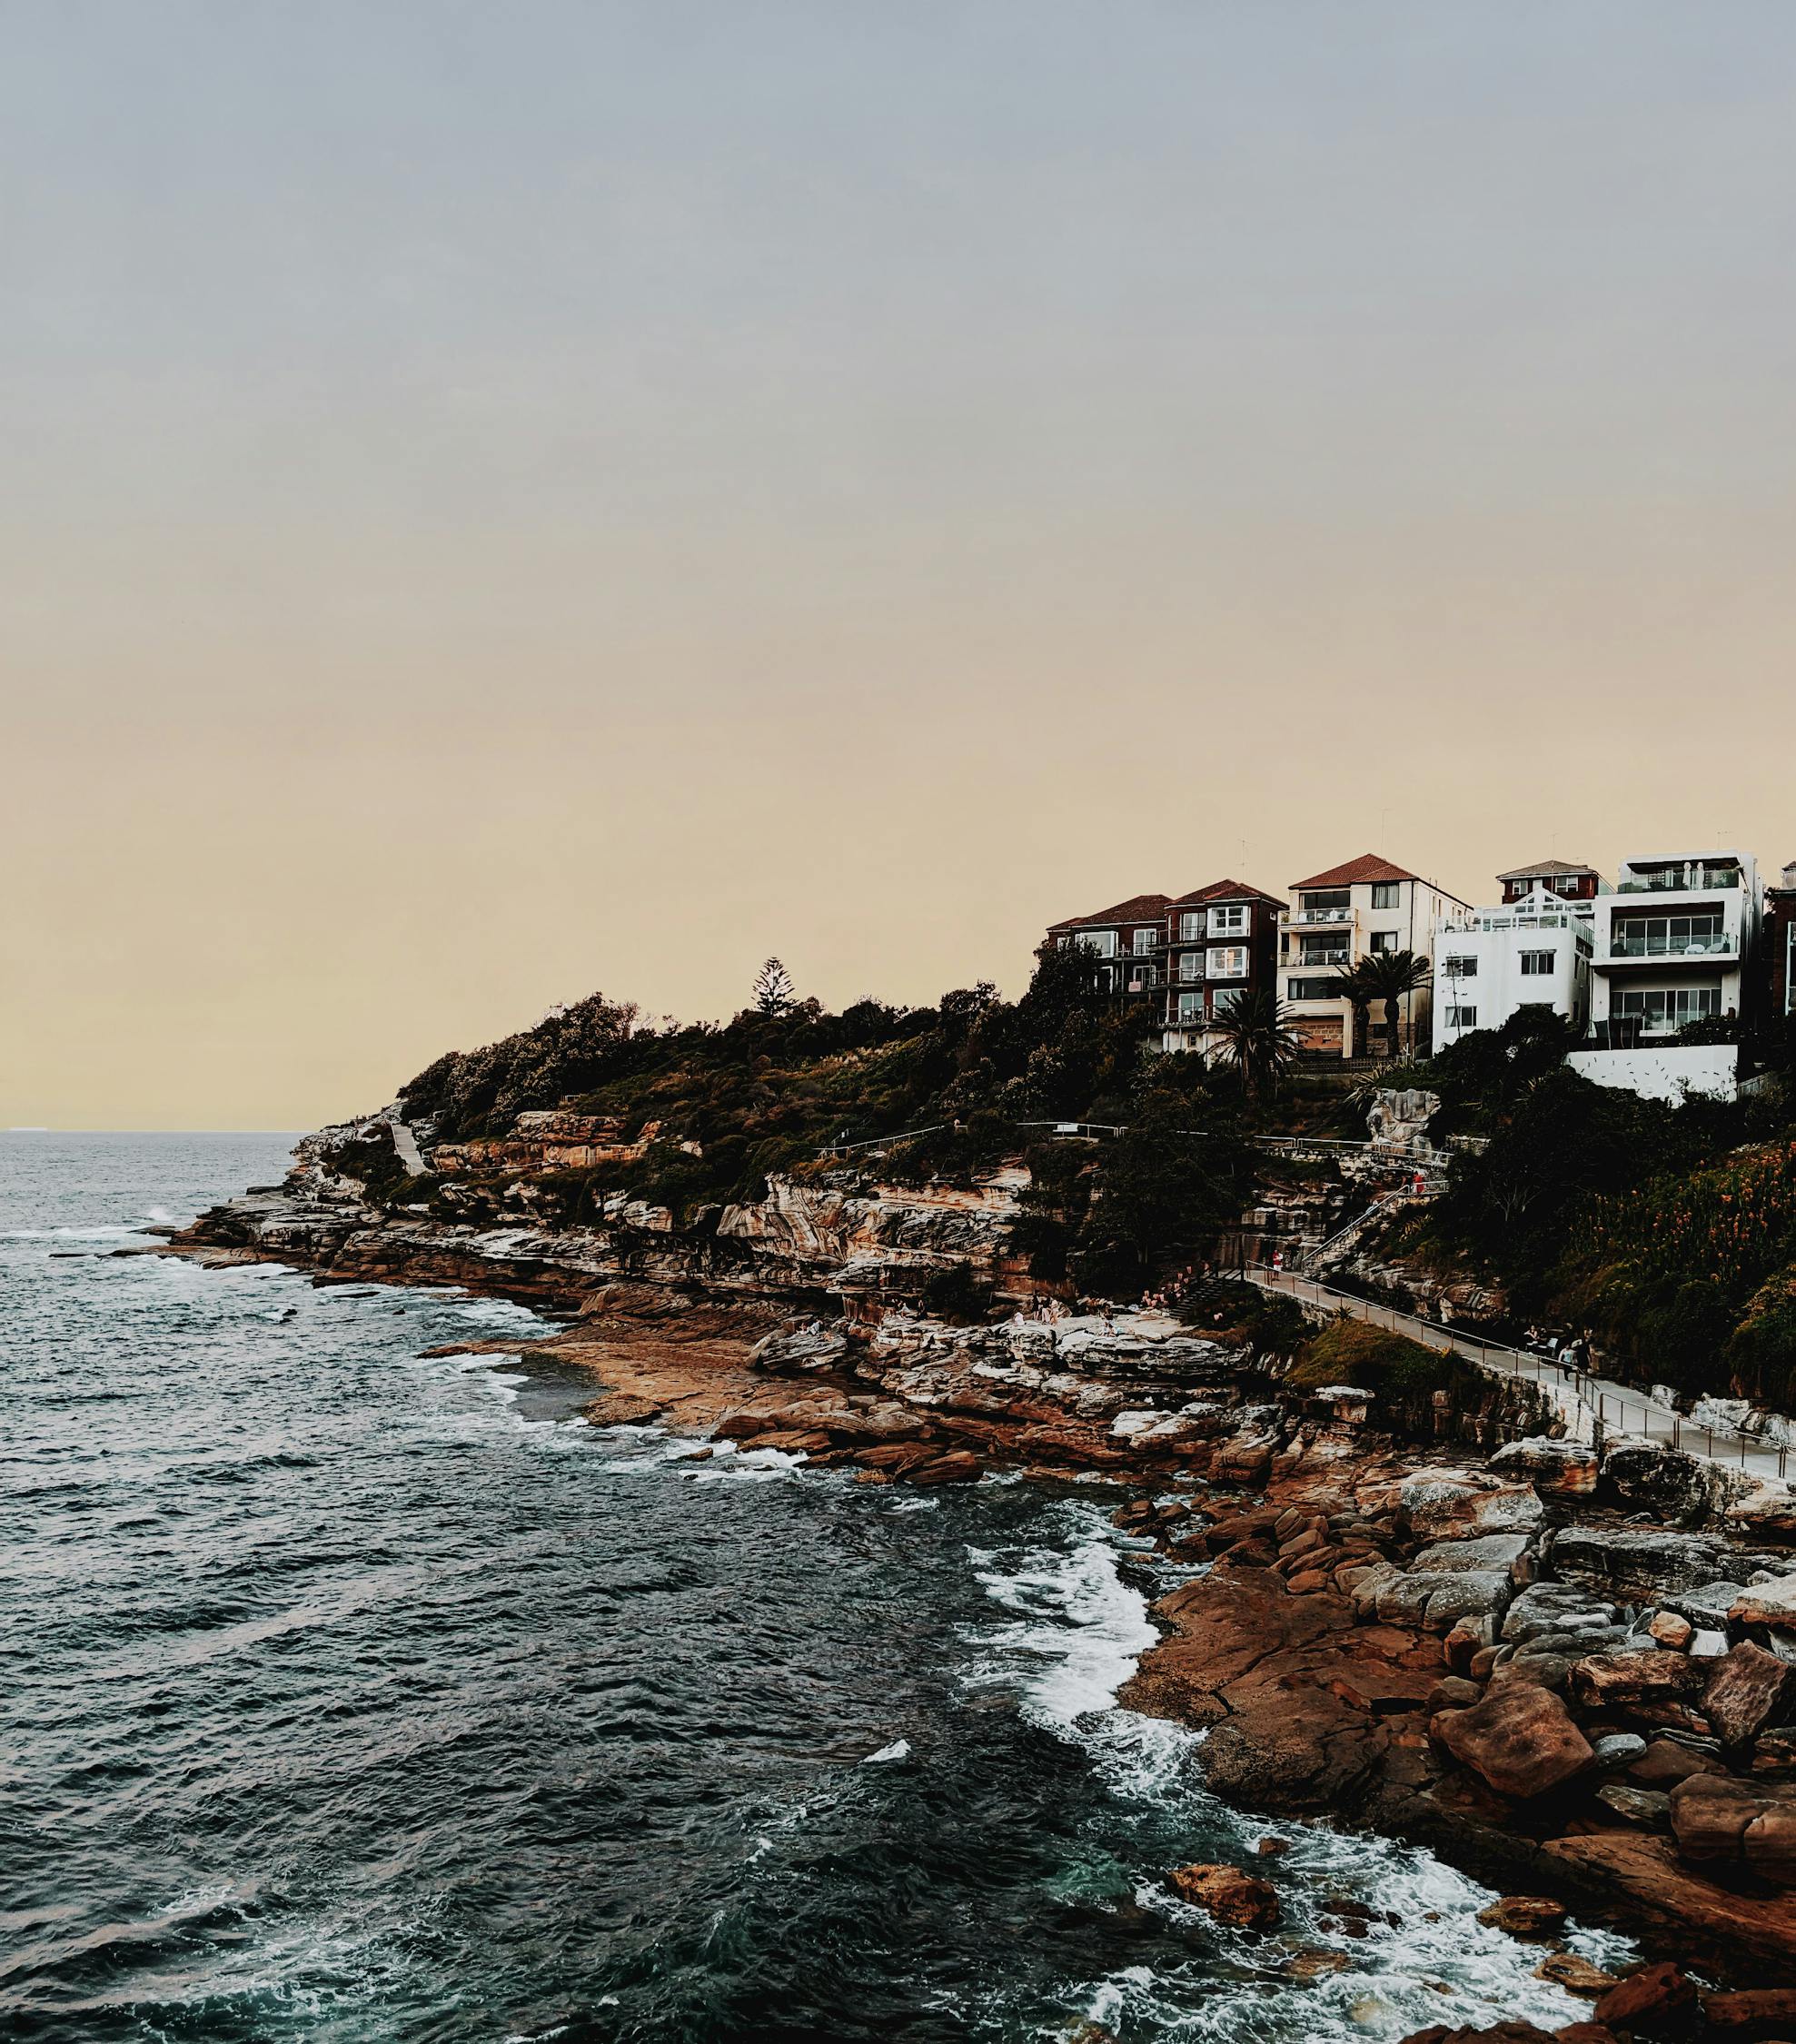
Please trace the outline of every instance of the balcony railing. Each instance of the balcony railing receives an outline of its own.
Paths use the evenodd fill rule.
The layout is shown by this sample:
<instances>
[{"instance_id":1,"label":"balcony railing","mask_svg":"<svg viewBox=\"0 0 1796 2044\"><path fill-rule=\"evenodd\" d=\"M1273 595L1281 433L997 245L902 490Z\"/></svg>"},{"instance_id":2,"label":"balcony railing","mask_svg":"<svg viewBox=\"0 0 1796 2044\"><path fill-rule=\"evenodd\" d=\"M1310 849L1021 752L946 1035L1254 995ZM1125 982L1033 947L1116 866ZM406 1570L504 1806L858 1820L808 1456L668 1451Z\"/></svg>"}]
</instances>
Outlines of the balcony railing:
<instances>
[{"instance_id":1,"label":"balcony railing","mask_svg":"<svg viewBox=\"0 0 1796 2044\"><path fill-rule=\"evenodd\" d=\"M1741 870L1737 867L1692 865L1662 873L1637 874L1621 881L1615 889L1618 894L1654 892L1680 892L1739 888L1742 884Z\"/></svg>"},{"instance_id":2,"label":"balcony railing","mask_svg":"<svg viewBox=\"0 0 1796 2044\"><path fill-rule=\"evenodd\" d=\"M1305 950L1298 959L1290 962L1296 969L1308 969L1323 967L1347 966L1350 962L1350 948L1345 946L1329 948L1325 950Z\"/></svg>"},{"instance_id":3,"label":"balcony railing","mask_svg":"<svg viewBox=\"0 0 1796 2044\"><path fill-rule=\"evenodd\" d=\"M1278 920L1281 926L1295 927L1305 925L1344 924L1353 921L1354 912L1351 907L1320 908L1305 908L1279 911Z\"/></svg>"},{"instance_id":4,"label":"balcony railing","mask_svg":"<svg viewBox=\"0 0 1796 2044\"><path fill-rule=\"evenodd\" d=\"M1615 958L1679 958L1690 957L1724 956L1738 952L1738 938L1723 932L1720 935L1678 939L1657 937L1628 937L1618 934L1612 935L1607 956Z\"/></svg>"}]
</instances>

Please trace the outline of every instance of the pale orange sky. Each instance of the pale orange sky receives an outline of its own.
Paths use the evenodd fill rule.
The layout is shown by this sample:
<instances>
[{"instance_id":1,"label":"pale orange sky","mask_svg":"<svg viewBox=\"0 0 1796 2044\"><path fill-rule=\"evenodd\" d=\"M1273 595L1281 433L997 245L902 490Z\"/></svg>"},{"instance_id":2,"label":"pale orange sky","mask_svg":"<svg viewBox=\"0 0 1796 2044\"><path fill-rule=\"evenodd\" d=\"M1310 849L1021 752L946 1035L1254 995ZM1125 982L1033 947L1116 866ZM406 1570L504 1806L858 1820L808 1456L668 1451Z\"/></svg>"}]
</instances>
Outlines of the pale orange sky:
<instances>
[{"instance_id":1,"label":"pale orange sky","mask_svg":"<svg viewBox=\"0 0 1796 2044\"><path fill-rule=\"evenodd\" d=\"M1374 848L1475 899L1517 861L1722 842L1794 858L1796 14L1782 5L1140 4L399 5L248 11L222 0L14 6L0 103L2 330L0 644L6 700L0 1126L302 1127L380 1104L418 1067L596 987L686 1017L729 1013L769 951L824 999L922 1000L982 976L1017 991L1043 924L1132 893L1235 876L1268 888Z\"/></svg>"}]
</instances>

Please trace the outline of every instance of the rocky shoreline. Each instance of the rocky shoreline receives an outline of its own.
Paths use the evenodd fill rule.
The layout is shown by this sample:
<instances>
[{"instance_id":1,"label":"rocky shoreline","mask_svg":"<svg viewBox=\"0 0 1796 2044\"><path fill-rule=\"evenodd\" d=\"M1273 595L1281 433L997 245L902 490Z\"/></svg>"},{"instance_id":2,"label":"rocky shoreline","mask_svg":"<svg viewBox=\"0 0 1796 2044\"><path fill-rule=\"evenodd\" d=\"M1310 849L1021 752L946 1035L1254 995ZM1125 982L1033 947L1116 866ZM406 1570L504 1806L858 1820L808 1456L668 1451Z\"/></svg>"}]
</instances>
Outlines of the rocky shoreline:
<instances>
[{"instance_id":1,"label":"rocky shoreline","mask_svg":"<svg viewBox=\"0 0 1796 2044\"><path fill-rule=\"evenodd\" d=\"M882 1295L881 1255L938 1257L942 1217L992 1261L1002 1249L990 1196L908 1205L776 1187L725 1271L701 1270L680 1243L599 1230L485 1229L370 1208L348 1187L318 1185L303 1157L298 1182L217 1208L165 1246L203 1262L283 1260L329 1282L448 1283L532 1304L566 1322L535 1350L591 1369L604 1388L587 1411L595 1425L655 1423L708 1440L783 1451L873 1483L952 1484L999 1466L1126 1486L1117 1523L1200 1570L1155 1609L1164 1634L1123 1694L1127 1706L1207 1730L1201 1758L1211 1790L1257 1812L1332 1817L1425 1845L1484 1881L1538 1900L1511 1913L1538 1930L1556 1907L1612 1923L1722 1984L1702 2007L1673 1966L1649 2009L1631 1981L1570 1980L1581 1962L1546 1953L1544 1976L1603 1998L1566 2044L1599 2044L1606 2035L1796 2035L1796 1501L1784 1484L1733 1478L1677 1452L1617 1439L1600 1450L1552 1437L1550 1412L1494 1408L1526 1387L1493 1387L1490 1410L1452 1415L1459 1439L1404 1440L1345 1389L1296 1396L1243 1346L1158 1313L1043 1316L952 1326ZM863 1285L840 1285L834 1317L809 1308L859 1255ZM1479 1444L1522 1424L1542 1428L1488 1452ZM1183 1870L1194 1893L1219 1870Z\"/></svg>"}]
</instances>

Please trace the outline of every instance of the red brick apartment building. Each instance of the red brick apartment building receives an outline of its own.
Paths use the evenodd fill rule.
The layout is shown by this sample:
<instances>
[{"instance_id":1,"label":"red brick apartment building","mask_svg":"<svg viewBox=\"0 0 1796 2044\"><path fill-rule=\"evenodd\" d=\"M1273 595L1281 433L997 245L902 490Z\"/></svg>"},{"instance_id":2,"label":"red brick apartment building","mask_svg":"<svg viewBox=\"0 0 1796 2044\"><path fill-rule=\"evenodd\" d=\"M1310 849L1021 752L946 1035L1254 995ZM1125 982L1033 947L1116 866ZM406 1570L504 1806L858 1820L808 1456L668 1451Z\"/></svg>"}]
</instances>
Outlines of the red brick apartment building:
<instances>
[{"instance_id":1,"label":"red brick apartment building","mask_svg":"<svg viewBox=\"0 0 1796 2044\"><path fill-rule=\"evenodd\" d=\"M1050 942L1084 947L1093 957L1095 990L1138 1003L1144 1025L1159 1029L1165 1049L1209 1051L1210 1022L1240 993L1275 987L1281 898L1232 879L1223 879L1176 898L1156 894L1140 895L1106 909L1057 923L1047 932Z\"/></svg>"}]
</instances>

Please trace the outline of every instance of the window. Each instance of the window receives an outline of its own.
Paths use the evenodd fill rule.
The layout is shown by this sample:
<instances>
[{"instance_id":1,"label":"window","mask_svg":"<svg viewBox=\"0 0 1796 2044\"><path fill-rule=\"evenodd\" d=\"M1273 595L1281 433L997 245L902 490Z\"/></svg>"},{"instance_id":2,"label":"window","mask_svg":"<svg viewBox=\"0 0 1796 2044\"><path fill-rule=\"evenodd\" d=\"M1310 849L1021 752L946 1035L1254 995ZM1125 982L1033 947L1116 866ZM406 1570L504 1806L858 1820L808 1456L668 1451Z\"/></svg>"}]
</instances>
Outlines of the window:
<instances>
[{"instance_id":1,"label":"window","mask_svg":"<svg viewBox=\"0 0 1796 2044\"><path fill-rule=\"evenodd\" d=\"M1208 977L1212 979L1244 978L1249 975L1248 954L1246 947L1214 948L1208 954Z\"/></svg>"},{"instance_id":2,"label":"window","mask_svg":"<svg viewBox=\"0 0 1796 2044\"><path fill-rule=\"evenodd\" d=\"M1445 1019L1446 1027L1451 1029L1466 1030L1475 1029L1478 1025L1478 1010L1474 1006L1449 1005L1446 1010Z\"/></svg>"},{"instance_id":3,"label":"window","mask_svg":"<svg viewBox=\"0 0 1796 2044\"><path fill-rule=\"evenodd\" d=\"M1208 918L1208 935L1213 937L1245 934L1249 927L1249 906L1244 903L1222 905L1211 908Z\"/></svg>"},{"instance_id":4,"label":"window","mask_svg":"<svg viewBox=\"0 0 1796 2044\"><path fill-rule=\"evenodd\" d=\"M1106 966L1100 968L1096 979L1097 990L1103 993L1110 993L1115 991L1116 983L1116 972L1115 967Z\"/></svg>"},{"instance_id":5,"label":"window","mask_svg":"<svg viewBox=\"0 0 1796 2044\"><path fill-rule=\"evenodd\" d=\"M1181 992L1177 997L1177 1019L1180 1025L1186 1026L1202 1023L1204 1019L1204 996L1201 992Z\"/></svg>"},{"instance_id":6,"label":"window","mask_svg":"<svg viewBox=\"0 0 1796 2044\"><path fill-rule=\"evenodd\" d=\"M1128 969L1128 990L1133 992L1153 989L1159 982L1159 977L1155 965L1131 965Z\"/></svg>"},{"instance_id":7,"label":"window","mask_svg":"<svg viewBox=\"0 0 1796 2044\"><path fill-rule=\"evenodd\" d=\"M1178 960L1178 977L1183 982L1200 981L1205 976L1205 954L1200 951L1188 951L1181 954Z\"/></svg>"},{"instance_id":8,"label":"window","mask_svg":"<svg viewBox=\"0 0 1796 2044\"><path fill-rule=\"evenodd\" d=\"M1617 997L1613 1011L1618 1017L1638 1018L1642 1034L1670 1034L1703 1016L1718 1016L1721 1012L1721 989L1718 982L1671 989L1624 989Z\"/></svg>"},{"instance_id":9,"label":"window","mask_svg":"<svg viewBox=\"0 0 1796 2044\"><path fill-rule=\"evenodd\" d=\"M1118 948L1117 934L1114 929L1080 931L1074 940L1099 958L1108 958L1116 957Z\"/></svg>"},{"instance_id":10,"label":"window","mask_svg":"<svg viewBox=\"0 0 1796 2044\"><path fill-rule=\"evenodd\" d=\"M1133 932L1132 948L1134 954L1139 956L1152 953L1157 949L1160 942L1160 934L1157 929L1150 928L1137 928Z\"/></svg>"},{"instance_id":11,"label":"window","mask_svg":"<svg viewBox=\"0 0 1796 2044\"><path fill-rule=\"evenodd\" d=\"M1305 966L1334 965L1345 966L1349 961L1349 950L1345 933L1329 933L1319 935L1304 935L1300 939L1300 953L1298 962Z\"/></svg>"},{"instance_id":12,"label":"window","mask_svg":"<svg viewBox=\"0 0 1796 2044\"><path fill-rule=\"evenodd\" d=\"M1351 892L1347 888L1304 892L1300 898L1301 913L1306 917L1337 912L1344 920L1351 906Z\"/></svg>"},{"instance_id":13,"label":"window","mask_svg":"<svg viewBox=\"0 0 1796 2044\"><path fill-rule=\"evenodd\" d=\"M1181 942L1201 942L1206 935L1206 913L1200 909L1182 912L1179 923L1179 938Z\"/></svg>"},{"instance_id":14,"label":"window","mask_svg":"<svg viewBox=\"0 0 1796 2044\"><path fill-rule=\"evenodd\" d=\"M1389 909L1398 907L1398 888L1400 883L1394 881L1373 882L1371 905L1374 909Z\"/></svg>"},{"instance_id":15,"label":"window","mask_svg":"<svg viewBox=\"0 0 1796 2044\"><path fill-rule=\"evenodd\" d=\"M1552 975L1554 969L1556 954L1552 950L1523 950L1519 956L1519 969L1523 976Z\"/></svg>"},{"instance_id":16,"label":"window","mask_svg":"<svg viewBox=\"0 0 1796 2044\"><path fill-rule=\"evenodd\" d=\"M1327 977L1318 978L1290 977L1286 983L1286 997L1294 1001L1340 999L1338 988Z\"/></svg>"},{"instance_id":17,"label":"window","mask_svg":"<svg viewBox=\"0 0 1796 2044\"><path fill-rule=\"evenodd\" d=\"M1454 980L1474 977L1478 975L1479 962L1477 956L1450 956L1443 961L1443 974L1444 977Z\"/></svg>"},{"instance_id":18,"label":"window","mask_svg":"<svg viewBox=\"0 0 1796 2044\"><path fill-rule=\"evenodd\" d=\"M1396 950L1398 932L1394 931L1376 931L1370 934L1369 948L1374 955L1384 955Z\"/></svg>"},{"instance_id":19,"label":"window","mask_svg":"<svg viewBox=\"0 0 1796 2044\"><path fill-rule=\"evenodd\" d=\"M1720 952L1731 948L1724 931L1723 918L1718 909L1682 915L1661 916L1615 916L1612 927L1612 956L1636 957Z\"/></svg>"}]
</instances>

